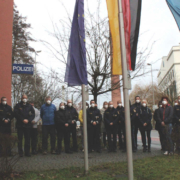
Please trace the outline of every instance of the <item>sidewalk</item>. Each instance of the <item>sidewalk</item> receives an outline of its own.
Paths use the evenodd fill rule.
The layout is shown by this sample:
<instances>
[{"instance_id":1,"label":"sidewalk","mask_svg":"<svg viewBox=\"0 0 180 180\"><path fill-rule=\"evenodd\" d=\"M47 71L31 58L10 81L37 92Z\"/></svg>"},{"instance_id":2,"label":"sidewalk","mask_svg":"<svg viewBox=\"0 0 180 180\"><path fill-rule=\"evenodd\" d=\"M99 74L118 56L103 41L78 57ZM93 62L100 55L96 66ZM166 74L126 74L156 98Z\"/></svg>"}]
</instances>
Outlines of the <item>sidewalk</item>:
<instances>
[{"instance_id":1,"label":"sidewalk","mask_svg":"<svg viewBox=\"0 0 180 180\"><path fill-rule=\"evenodd\" d=\"M34 156L28 157L22 157L15 166L14 170L19 172L30 171L41 171L55 169L61 169L71 167L83 167L84 165L84 153L82 152L77 152L79 153L67 154L63 153L60 155L50 155L52 154L45 155L39 154ZM101 154L94 152L90 154L89 155L89 167L93 166L98 165L103 163L118 162L126 161L126 153L122 153L119 149L116 153L107 153L107 151L103 151ZM138 146L138 151L135 153L133 153L133 159L140 159L146 157L152 157L162 155L162 153L160 149L154 148L150 149L153 151L151 153L145 152L147 153L143 153L141 145Z\"/></svg>"}]
</instances>

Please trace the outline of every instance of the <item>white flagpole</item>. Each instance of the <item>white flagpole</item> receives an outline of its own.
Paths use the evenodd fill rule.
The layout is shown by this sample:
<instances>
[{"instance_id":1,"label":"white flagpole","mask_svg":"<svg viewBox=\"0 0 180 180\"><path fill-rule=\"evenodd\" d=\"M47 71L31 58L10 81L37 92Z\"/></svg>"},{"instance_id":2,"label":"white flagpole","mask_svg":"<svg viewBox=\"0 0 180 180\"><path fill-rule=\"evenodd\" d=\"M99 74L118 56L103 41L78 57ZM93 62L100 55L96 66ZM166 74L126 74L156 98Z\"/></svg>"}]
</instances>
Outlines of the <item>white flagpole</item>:
<instances>
[{"instance_id":1,"label":"white flagpole","mask_svg":"<svg viewBox=\"0 0 180 180\"><path fill-rule=\"evenodd\" d=\"M126 51L125 37L124 24L123 14L122 7L122 0L118 0L119 2L119 18L120 34L121 50L122 56L121 54L122 59L122 63L123 79L123 92L124 98L125 116L126 136L126 145L127 151L128 169L128 178L129 180L133 180L133 166L132 149L131 130L130 113L129 95L128 89L129 91L128 80L128 75Z\"/></svg>"},{"instance_id":2,"label":"white flagpole","mask_svg":"<svg viewBox=\"0 0 180 180\"><path fill-rule=\"evenodd\" d=\"M83 83L82 88L82 98L83 114L83 128L84 144L84 160L85 174L87 174L89 170L88 157L88 151L87 136L87 123L86 108L86 101L85 90L85 86Z\"/></svg>"}]
</instances>

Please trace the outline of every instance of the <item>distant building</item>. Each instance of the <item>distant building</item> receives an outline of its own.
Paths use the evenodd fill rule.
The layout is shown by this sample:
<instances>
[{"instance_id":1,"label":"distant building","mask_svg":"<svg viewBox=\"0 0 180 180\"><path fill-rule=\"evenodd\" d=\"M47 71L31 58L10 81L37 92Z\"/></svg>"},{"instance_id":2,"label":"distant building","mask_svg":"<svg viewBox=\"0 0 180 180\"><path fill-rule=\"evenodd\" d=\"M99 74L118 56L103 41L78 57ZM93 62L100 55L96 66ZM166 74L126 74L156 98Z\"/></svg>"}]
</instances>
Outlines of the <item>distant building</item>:
<instances>
[{"instance_id":1,"label":"distant building","mask_svg":"<svg viewBox=\"0 0 180 180\"><path fill-rule=\"evenodd\" d=\"M178 46L176 46L172 47L168 55L162 58L162 61L160 69L157 77L158 79L158 84L159 88L173 100L180 94L180 45Z\"/></svg>"}]
</instances>

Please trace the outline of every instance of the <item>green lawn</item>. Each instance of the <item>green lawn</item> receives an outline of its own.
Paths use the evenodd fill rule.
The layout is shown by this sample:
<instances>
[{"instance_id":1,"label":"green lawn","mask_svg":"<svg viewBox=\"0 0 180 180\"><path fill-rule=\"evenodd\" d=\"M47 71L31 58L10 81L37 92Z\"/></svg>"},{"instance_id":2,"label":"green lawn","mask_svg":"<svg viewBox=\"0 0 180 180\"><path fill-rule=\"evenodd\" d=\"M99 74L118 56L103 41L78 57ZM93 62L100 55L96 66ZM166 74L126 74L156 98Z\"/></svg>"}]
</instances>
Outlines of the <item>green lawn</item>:
<instances>
[{"instance_id":1,"label":"green lawn","mask_svg":"<svg viewBox=\"0 0 180 180\"><path fill-rule=\"evenodd\" d=\"M84 172L83 168L70 168L58 170L53 170L41 172L28 172L21 175L21 177L16 178L16 180L20 180L24 179L31 180L41 180L41 179L45 180L54 179L61 180L70 179L74 179L95 180L105 179L110 180L114 180L119 179L124 180L128 179L127 176L127 163L123 162L121 163L114 163L102 164L101 166L97 166L91 167L91 168L88 175L84 177ZM146 158L139 160L135 160L134 163L134 175L136 180L176 180L180 179L180 156L176 155L172 156L162 156L150 158Z\"/></svg>"}]
</instances>

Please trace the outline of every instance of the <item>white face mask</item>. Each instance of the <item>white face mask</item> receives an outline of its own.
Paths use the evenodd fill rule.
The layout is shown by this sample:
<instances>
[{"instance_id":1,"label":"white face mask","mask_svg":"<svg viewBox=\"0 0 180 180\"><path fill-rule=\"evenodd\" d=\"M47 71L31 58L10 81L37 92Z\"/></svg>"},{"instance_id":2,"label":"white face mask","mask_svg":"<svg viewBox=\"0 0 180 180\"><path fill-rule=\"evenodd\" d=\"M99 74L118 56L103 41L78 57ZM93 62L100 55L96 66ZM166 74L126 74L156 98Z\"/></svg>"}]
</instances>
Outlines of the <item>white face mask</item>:
<instances>
[{"instance_id":1,"label":"white face mask","mask_svg":"<svg viewBox=\"0 0 180 180\"><path fill-rule=\"evenodd\" d=\"M25 99L21 100L25 103L27 102L27 99Z\"/></svg>"},{"instance_id":2,"label":"white face mask","mask_svg":"<svg viewBox=\"0 0 180 180\"><path fill-rule=\"evenodd\" d=\"M113 108L113 105L109 105L110 108Z\"/></svg>"},{"instance_id":3,"label":"white face mask","mask_svg":"<svg viewBox=\"0 0 180 180\"><path fill-rule=\"evenodd\" d=\"M140 103L140 100L136 100L136 103Z\"/></svg>"},{"instance_id":4,"label":"white face mask","mask_svg":"<svg viewBox=\"0 0 180 180\"><path fill-rule=\"evenodd\" d=\"M91 104L91 107L95 107L95 104Z\"/></svg>"},{"instance_id":5,"label":"white face mask","mask_svg":"<svg viewBox=\"0 0 180 180\"><path fill-rule=\"evenodd\" d=\"M121 103L117 105L120 107L123 105Z\"/></svg>"},{"instance_id":6,"label":"white face mask","mask_svg":"<svg viewBox=\"0 0 180 180\"><path fill-rule=\"evenodd\" d=\"M72 103L68 103L68 106L71 107L72 105Z\"/></svg>"},{"instance_id":7,"label":"white face mask","mask_svg":"<svg viewBox=\"0 0 180 180\"><path fill-rule=\"evenodd\" d=\"M107 110L108 106L108 105L104 105L104 106Z\"/></svg>"},{"instance_id":8,"label":"white face mask","mask_svg":"<svg viewBox=\"0 0 180 180\"><path fill-rule=\"evenodd\" d=\"M141 104L144 106L142 107L146 107L146 103Z\"/></svg>"},{"instance_id":9,"label":"white face mask","mask_svg":"<svg viewBox=\"0 0 180 180\"><path fill-rule=\"evenodd\" d=\"M88 106L86 106L86 109L88 109Z\"/></svg>"},{"instance_id":10,"label":"white face mask","mask_svg":"<svg viewBox=\"0 0 180 180\"><path fill-rule=\"evenodd\" d=\"M159 105L159 107L162 107L162 105Z\"/></svg>"},{"instance_id":11,"label":"white face mask","mask_svg":"<svg viewBox=\"0 0 180 180\"><path fill-rule=\"evenodd\" d=\"M60 108L64 110L65 108L65 106L60 106Z\"/></svg>"},{"instance_id":12,"label":"white face mask","mask_svg":"<svg viewBox=\"0 0 180 180\"><path fill-rule=\"evenodd\" d=\"M165 106L167 103L167 101L162 101L162 102Z\"/></svg>"},{"instance_id":13,"label":"white face mask","mask_svg":"<svg viewBox=\"0 0 180 180\"><path fill-rule=\"evenodd\" d=\"M47 104L51 104L51 101L49 100L46 101Z\"/></svg>"},{"instance_id":14,"label":"white face mask","mask_svg":"<svg viewBox=\"0 0 180 180\"><path fill-rule=\"evenodd\" d=\"M179 104L177 103L173 104L176 106Z\"/></svg>"},{"instance_id":15,"label":"white face mask","mask_svg":"<svg viewBox=\"0 0 180 180\"><path fill-rule=\"evenodd\" d=\"M2 101L2 104L5 105L7 104L7 101Z\"/></svg>"}]
</instances>

